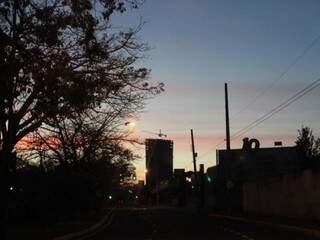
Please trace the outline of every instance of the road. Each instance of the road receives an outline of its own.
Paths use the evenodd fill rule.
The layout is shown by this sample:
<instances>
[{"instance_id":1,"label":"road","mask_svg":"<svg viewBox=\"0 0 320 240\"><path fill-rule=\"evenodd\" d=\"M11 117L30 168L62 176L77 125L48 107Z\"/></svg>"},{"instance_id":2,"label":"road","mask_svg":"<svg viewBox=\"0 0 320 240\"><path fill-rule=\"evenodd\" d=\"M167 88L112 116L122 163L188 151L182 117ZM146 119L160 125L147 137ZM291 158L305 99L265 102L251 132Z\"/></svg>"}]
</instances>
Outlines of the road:
<instances>
[{"instance_id":1,"label":"road","mask_svg":"<svg viewBox=\"0 0 320 240\"><path fill-rule=\"evenodd\" d=\"M137 239L142 240L148 240L191 239L204 240L208 239L227 240L281 240L312 240L313 238L302 236L296 233L271 229L267 227L255 226L228 220L223 220L189 211L173 209L125 209L117 210L111 224L91 239L96 240L133 240Z\"/></svg>"}]
</instances>

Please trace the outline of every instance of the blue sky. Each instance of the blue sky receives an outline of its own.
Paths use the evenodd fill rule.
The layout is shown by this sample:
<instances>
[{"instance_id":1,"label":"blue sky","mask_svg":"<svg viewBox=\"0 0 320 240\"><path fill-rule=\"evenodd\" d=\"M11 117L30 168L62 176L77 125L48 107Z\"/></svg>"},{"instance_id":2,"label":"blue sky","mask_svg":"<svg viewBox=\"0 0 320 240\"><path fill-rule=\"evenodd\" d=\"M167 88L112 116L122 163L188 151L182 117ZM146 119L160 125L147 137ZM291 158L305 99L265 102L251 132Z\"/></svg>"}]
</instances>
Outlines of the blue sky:
<instances>
[{"instance_id":1,"label":"blue sky","mask_svg":"<svg viewBox=\"0 0 320 240\"><path fill-rule=\"evenodd\" d=\"M125 26L135 26L141 17L147 22L140 33L141 39L147 41L152 48L140 64L152 69L151 80L155 82L165 82L167 91L150 101L137 123L136 136L142 138L154 136L141 132L144 130L156 132L161 128L174 142L174 167L191 169L191 159L189 129L193 128L195 133L196 149L200 155L207 154L197 161L208 167L215 164L215 145L224 138L224 106L223 85L226 81L229 85L231 126L231 134L244 127L285 100L311 82L320 77L320 41L315 44L272 88L240 114L234 115L254 99L257 94L267 88L320 34L320 1L314 0L295 1L275 0L232 0L147 0L145 4L138 10L117 18L117 24ZM299 128L303 125L311 126L316 136L320 136L320 111L318 106L320 98L320 87L278 114L252 130L244 136L255 137L260 140L262 147L272 146L274 141L282 140L285 146L293 145ZM142 160L136 163L139 178L143 178L144 154L141 149ZM241 138L232 142L232 147L241 147Z\"/></svg>"}]
</instances>

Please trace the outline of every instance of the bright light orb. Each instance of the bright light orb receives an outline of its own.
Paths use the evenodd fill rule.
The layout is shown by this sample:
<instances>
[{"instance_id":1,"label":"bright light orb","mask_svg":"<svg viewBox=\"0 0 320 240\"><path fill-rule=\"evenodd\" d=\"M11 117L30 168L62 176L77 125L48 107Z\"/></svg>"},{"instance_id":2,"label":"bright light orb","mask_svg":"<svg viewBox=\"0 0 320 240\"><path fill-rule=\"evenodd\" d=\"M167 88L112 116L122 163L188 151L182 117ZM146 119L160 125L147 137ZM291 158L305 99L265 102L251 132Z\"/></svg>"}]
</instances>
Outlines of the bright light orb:
<instances>
[{"instance_id":1,"label":"bright light orb","mask_svg":"<svg viewBox=\"0 0 320 240\"><path fill-rule=\"evenodd\" d=\"M133 127L137 124L136 123L132 121L129 121L125 123L125 126Z\"/></svg>"}]
</instances>

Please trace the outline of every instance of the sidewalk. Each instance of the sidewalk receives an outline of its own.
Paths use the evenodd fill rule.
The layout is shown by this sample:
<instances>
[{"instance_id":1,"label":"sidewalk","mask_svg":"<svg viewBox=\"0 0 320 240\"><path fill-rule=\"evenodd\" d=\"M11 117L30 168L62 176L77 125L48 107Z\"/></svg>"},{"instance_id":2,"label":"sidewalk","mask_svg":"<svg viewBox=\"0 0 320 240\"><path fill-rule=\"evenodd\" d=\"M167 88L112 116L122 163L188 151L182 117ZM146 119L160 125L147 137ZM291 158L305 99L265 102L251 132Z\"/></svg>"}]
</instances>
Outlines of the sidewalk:
<instances>
[{"instance_id":1,"label":"sidewalk","mask_svg":"<svg viewBox=\"0 0 320 240\"><path fill-rule=\"evenodd\" d=\"M226 220L245 222L258 225L262 225L267 226L272 228L283 229L289 231L302 233L311 236L315 237L320 238L320 221L318 220L299 219L295 218L282 217L262 215L252 214L230 214L220 213L216 212L216 213L211 212L207 215L218 218L228 219Z\"/></svg>"},{"instance_id":2,"label":"sidewalk","mask_svg":"<svg viewBox=\"0 0 320 240\"><path fill-rule=\"evenodd\" d=\"M270 222L276 224L286 225L304 228L310 228L320 230L320 220L298 219L300 218L298 218L280 217L276 216L252 214L231 214L230 216L248 219L258 221ZM217 211L217 214L225 215L227 214L218 213Z\"/></svg>"}]
</instances>

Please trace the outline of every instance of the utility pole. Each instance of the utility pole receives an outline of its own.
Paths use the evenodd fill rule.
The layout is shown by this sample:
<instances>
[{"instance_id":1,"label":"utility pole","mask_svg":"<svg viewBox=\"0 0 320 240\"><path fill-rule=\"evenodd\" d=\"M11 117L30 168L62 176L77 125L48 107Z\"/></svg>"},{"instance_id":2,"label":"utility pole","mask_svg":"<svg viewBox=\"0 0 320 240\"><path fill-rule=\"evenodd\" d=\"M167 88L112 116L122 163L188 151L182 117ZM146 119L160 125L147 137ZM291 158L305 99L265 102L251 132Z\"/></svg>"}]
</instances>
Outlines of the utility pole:
<instances>
[{"instance_id":1,"label":"utility pole","mask_svg":"<svg viewBox=\"0 0 320 240\"><path fill-rule=\"evenodd\" d=\"M197 191L198 188L198 181L197 172L196 161L197 153L195 151L194 140L193 133L193 129L191 129L191 139L192 147L193 163L194 170L195 182L195 187Z\"/></svg>"},{"instance_id":2,"label":"utility pole","mask_svg":"<svg viewBox=\"0 0 320 240\"><path fill-rule=\"evenodd\" d=\"M204 168L204 164L200 164L200 170L199 168L200 176L200 192L199 190L200 198L200 207L204 207L205 203L205 183Z\"/></svg>"},{"instance_id":3,"label":"utility pole","mask_svg":"<svg viewBox=\"0 0 320 240\"><path fill-rule=\"evenodd\" d=\"M229 119L229 115L228 98L228 87L226 82L225 84L225 109L226 125L226 149L229 150L230 150L230 132Z\"/></svg>"},{"instance_id":4,"label":"utility pole","mask_svg":"<svg viewBox=\"0 0 320 240\"><path fill-rule=\"evenodd\" d=\"M159 185L159 172L157 175L156 192L157 190L156 199L156 205L159 206L160 204L160 200Z\"/></svg>"},{"instance_id":5,"label":"utility pole","mask_svg":"<svg viewBox=\"0 0 320 240\"><path fill-rule=\"evenodd\" d=\"M229 214L231 211L231 195L229 187L231 181L230 178L230 158L229 160L230 154L230 135L229 116L228 97L228 87L226 82L225 85L225 108L226 126L226 145L227 153L225 178L226 180L224 184L226 185L227 190L226 194L227 210Z\"/></svg>"}]
</instances>

